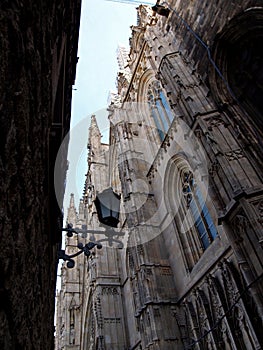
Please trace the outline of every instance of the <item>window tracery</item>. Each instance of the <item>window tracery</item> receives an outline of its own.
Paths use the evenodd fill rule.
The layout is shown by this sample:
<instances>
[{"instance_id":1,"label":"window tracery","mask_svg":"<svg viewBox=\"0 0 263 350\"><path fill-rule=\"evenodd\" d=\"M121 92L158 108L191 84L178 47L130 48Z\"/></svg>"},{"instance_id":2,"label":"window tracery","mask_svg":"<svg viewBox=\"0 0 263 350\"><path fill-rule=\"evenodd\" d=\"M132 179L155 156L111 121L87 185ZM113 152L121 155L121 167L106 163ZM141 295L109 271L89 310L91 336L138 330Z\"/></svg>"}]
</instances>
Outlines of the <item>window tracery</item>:
<instances>
[{"instance_id":1,"label":"window tracery","mask_svg":"<svg viewBox=\"0 0 263 350\"><path fill-rule=\"evenodd\" d=\"M216 236L217 235L217 231L214 224L206 204L200 189L195 182L193 174L190 170L187 170L182 173L181 180L182 178L182 190L184 198L185 198L186 206L189 209L194 221L196 231L197 230L202 247L203 250L207 249Z\"/></svg>"},{"instance_id":2,"label":"window tracery","mask_svg":"<svg viewBox=\"0 0 263 350\"><path fill-rule=\"evenodd\" d=\"M147 92L147 101L150 108L152 118L153 118L158 131L161 142L165 138L165 134L166 134L173 119L173 116L168 102L163 92L159 81L155 80L149 84Z\"/></svg>"},{"instance_id":3,"label":"window tracery","mask_svg":"<svg viewBox=\"0 0 263 350\"><path fill-rule=\"evenodd\" d=\"M173 216L174 224L176 228L175 230L180 248L183 253L182 257L185 265L186 271L191 271L203 254L206 249L210 246L218 234L214 219L215 212L211 202L208 196L205 183L201 181L201 177L197 170L193 172L189 163L182 155L178 154L171 159L168 169L165 182L167 199L167 209Z\"/></svg>"}]
</instances>

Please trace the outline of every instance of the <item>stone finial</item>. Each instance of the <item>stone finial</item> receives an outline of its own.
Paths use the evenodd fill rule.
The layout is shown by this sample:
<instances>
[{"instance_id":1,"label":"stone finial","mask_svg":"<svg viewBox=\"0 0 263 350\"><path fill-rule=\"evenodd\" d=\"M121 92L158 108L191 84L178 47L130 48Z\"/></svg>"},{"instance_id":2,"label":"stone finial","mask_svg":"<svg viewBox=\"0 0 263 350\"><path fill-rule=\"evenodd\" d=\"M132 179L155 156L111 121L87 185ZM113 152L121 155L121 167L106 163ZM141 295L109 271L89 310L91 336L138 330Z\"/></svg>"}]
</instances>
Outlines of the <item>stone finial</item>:
<instances>
[{"instance_id":1,"label":"stone finial","mask_svg":"<svg viewBox=\"0 0 263 350\"><path fill-rule=\"evenodd\" d=\"M77 219L77 213L74 200L74 195L75 194L71 193L70 198L70 203L68 208L67 223L69 223L73 225L73 227L75 227Z\"/></svg>"},{"instance_id":2,"label":"stone finial","mask_svg":"<svg viewBox=\"0 0 263 350\"><path fill-rule=\"evenodd\" d=\"M74 194L72 193L71 192L70 199L70 203L69 208L75 208L74 198Z\"/></svg>"},{"instance_id":3,"label":"stone finial","mask_svg":"<svg viewBox=\"0 0 263 350\"><path fill-rule=\"evenodd\" d=\"M87 144L92 144L94 139L98 139L100 140L102 136L99 129L97 122L96 117L97 116L93 115L91 117L91 123L89 129L89 143Z\"/></svg>"}]
</instances>

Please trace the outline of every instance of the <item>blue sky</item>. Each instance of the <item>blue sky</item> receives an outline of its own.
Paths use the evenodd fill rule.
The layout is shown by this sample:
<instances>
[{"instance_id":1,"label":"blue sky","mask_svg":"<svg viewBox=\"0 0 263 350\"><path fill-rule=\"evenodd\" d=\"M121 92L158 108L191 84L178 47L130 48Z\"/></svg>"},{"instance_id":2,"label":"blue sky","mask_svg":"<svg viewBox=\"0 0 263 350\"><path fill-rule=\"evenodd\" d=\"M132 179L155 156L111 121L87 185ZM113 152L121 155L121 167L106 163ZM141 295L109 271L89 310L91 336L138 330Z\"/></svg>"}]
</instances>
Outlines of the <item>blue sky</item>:
<instances>
[{"instance_id":1,"label":"blue sky","mask_svg":"<svg viewBox=\"0 0 263 350\"><path fill-rule=\"evenodd\" d=\"M129 48L129 38L131 33L130 26L136 24L136 6L103 0L90 1L88 0L82 0L82 8L78 55L79 57L77 68L76 82L75 87L77 90L73 92L72 115L72 125L74 125L80 120L87 115L97 111L106 106L109 90L114 89L118 66L117 68L116 50L119 43Z\"/></svg>"},{"instance_id":2,"label":"blue sky","mask_svg":"<svg viewBox=\"0 0 263 350\"><path fill-rule=\"evenodd\" d=\"M115 90L115 85L118 68L116 54L118 43L129 48L129 38L131 35L130 25L136 25L137 14L136 9L137 5L132 5L102 0L91 1L87 0L82 0L81 23L80 28L78 52L79 60L77 66L76 80L73 89L71 126L70 144L68 157L69 163L69 169L67 175L67 183L64 203L65 219L69 202L70 193L75 193L75 203L77 207L82 194L87 169L86 154L86 148L91 114L96 114L99 126L101 131L104 136L102 141L107 142L107 135L108 123L106 110L107 106L107 99L110 90Z\"/></svg>"}]
</instances>

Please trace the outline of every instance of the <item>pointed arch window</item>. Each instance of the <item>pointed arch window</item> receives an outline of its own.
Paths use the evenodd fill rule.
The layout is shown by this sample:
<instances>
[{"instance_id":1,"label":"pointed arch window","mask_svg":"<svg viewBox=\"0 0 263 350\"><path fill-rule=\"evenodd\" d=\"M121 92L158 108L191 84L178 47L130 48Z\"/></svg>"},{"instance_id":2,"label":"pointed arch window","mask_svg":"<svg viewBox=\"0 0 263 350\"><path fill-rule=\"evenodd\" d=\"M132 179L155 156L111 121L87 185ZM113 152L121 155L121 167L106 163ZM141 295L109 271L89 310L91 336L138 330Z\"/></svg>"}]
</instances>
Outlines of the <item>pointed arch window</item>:
<instances>
[{"instance_id":1,"label":"pointed arch window","mask_svg":"<svg viewBox=\"0 0 263 350\"><path fill-rule=\"evenodd\" d=\"M147 94L147 101L150 108L151 115L157 128L159 136L161 141L163 141L171 123L173 119L173 116L168 102L163 92L159 81L155 80L149 84Z\"/></svg>"},{"instance_id":2,"label":"pointed arch window","mask_svg":"<svg viewBox=\"0 0 263 350\"><path fill-rule=\"evenodd\" d=\"M173 221L174 233L177 238L178 249L180 249L181 255L186 271L190 272L202 256L204 252L212 243L218 235L216 225L216 211L207 193L206 171L201 165L193 171L192 168L182 153L179 153L170 160L168 165L164 183L165 203Z\"/></svg>"},{"instance_id":3,"label":"pointed arch window","mask_svg":"<svg viewBox=\"0 0 263 350\"><path fill-rule=\"evenodd\" d=\"M193 174L190 170L185 170L182 175L182 190L186 203L186 207L189 208L191 214L193 219L195 228L197 231L203 250L207 249L208 247L217 235L217 231L200 189L195 182Z\"/></svg>"}]
</instances>

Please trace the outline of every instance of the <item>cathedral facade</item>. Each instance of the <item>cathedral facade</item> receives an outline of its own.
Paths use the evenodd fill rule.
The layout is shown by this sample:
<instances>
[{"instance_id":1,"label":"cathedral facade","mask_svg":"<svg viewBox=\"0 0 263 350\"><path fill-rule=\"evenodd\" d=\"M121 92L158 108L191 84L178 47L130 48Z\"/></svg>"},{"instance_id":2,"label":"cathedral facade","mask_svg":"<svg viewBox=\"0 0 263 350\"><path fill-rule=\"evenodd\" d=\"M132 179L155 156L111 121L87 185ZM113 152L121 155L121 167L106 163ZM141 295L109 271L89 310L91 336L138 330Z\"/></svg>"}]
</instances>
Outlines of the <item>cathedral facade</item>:
<instances>
[{"instance_id":1,"label":"cathedral facade","mask_svg":"<svg viewBox=\"0 0 263 350\"><path fill-rule=\"evenodd\" d=\"M262 329L263 313L262 245L263 241L262 133L263 33L263 10L261 2L240 0L236 3L221 0L199 2L175 0L151 8L142 4L138 8L138 24L133 26L127 65L123 64L124 50L119 50L121 69L117 76L118 93L113 96L109 109L110 132L109 144L103 144L95 115L91 120L88 143L88 168L83 196L77 212L72 194L67 221L84 233L66 238L66 251L73 254L78 244L91 240L102 241L102 250L94 250L89 259L81 255L76 258L75 267L71 270L64 264L62 270L62 288L58 295L56 349L110 350L137 349L165 350L184 349L261 349L263 345ZM121 197L119 224L115 229L106 228L100 224L94 202L97 195L110 187ZM95 231L85 236L85 228Z\"/></svg>"}]
</instances>

